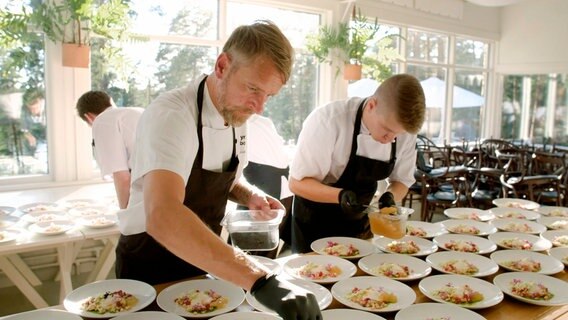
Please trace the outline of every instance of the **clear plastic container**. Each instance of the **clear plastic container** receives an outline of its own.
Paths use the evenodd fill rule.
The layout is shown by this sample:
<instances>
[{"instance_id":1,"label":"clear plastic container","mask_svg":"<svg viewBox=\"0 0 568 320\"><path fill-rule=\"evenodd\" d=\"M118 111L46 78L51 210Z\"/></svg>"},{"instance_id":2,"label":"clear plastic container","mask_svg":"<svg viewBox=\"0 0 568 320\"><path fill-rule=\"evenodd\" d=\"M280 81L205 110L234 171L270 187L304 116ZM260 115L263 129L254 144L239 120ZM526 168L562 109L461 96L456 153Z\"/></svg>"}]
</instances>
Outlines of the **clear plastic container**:
<instances>
[{"instance_id":1,"label":"clear plastic container","mask_svg":"<svg viewBox=\"0 0 568 320\"><path fill-rule=\"evenodd\" d=\"M284 210L271 210L267 213L260 210L235 210L227 213L220 224L227 229L233 246L237 247L243 250L251 250L266 251L275 249L279 243L279 226L284 215Z\"/></svg>"},{"instance_id":2,"label":"clear plastic container","mask_svg":"<svg viewBox=\"0 0 568 320\"><path fill-rule=\"evenodd\" d=\"M382 213L376 209L371 210L370 207L368 214L371 231L374 235L387 237L393 239L401 239L406 233L406 221L408 220L408 216L413 213L414 210L410 208L401 207L397 207L397 213L395 214Z\"/></svg>"}]
</instances>

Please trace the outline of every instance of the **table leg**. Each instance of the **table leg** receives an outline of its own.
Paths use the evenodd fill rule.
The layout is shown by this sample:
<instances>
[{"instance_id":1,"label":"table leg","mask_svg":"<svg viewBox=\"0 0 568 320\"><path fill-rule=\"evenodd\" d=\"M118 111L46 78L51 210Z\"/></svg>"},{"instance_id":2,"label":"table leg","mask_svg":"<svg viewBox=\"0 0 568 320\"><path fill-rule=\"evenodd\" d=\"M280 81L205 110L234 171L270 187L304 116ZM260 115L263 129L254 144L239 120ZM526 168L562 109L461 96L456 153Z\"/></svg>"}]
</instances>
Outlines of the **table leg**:
<instances>
[{"instance_id":1,"label":"table leg","mask_svg":"<svg viewBox=\"0 0 568 320\"><path fill-rule=\"evenodd\" d=\"M6 257L0 255L0 268L6 275L36 308L43 308L48 307L47 303L31 285L26 280L25 276L22 275Z\"/></svg>"},{"instance_id":2,"label":"table leg","mask_svg":"<svg viewBox=\"0 0 568 320\"><path fill-rule=\"evenodd\" d=\"M96 264L94 268L89 275L86 282L88 283L99 280L106 279L116 259L115 249L118 242L119 236L114 236L106 239L106 243Z\"/></svg>"},{"instance_id":3,"label":"table leg","mask_svg":"<svg viewBox=\"0 0 568 320\"><path fill-rule=\"evenodd\" d=\"M58 258L60 267L61 284L60 282L60 302L63 302L64 298L73 290L72 286L71 271L73 260L73 242L69 242L57 247Z\"/></svg>"},{"instance_id":4,"label":"table leg","mask_svg":"<svg viewBox=\"0 0 568 320\"><path fill-rule=\"evenodd\" d=\"M21 258L18 254L11 254L13 255L8 255L7 257L10 261L16 268L27 280L32 286L37 286L42 284L42 282L29 267Z\"/></svg>"}]
</instances>

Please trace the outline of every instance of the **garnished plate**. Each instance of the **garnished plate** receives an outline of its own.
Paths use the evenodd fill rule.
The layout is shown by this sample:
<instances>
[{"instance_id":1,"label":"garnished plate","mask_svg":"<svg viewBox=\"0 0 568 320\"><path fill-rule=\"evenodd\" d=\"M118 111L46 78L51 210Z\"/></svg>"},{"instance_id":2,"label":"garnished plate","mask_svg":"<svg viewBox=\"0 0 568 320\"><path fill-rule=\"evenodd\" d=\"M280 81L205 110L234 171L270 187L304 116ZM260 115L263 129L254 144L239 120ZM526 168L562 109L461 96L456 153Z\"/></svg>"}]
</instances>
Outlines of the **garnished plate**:
<instances>
[{"instance_id":1,"label":"garnished plate","mask_svg":"<svg viewBox=\"0 0 568 320\"><path fill-rule=\"evenodd\" d=\"M396 240L384 237L377 237L373 239L373 244L381 250L385 252L392 253L404 254L412 256L424 256L434 252L439 248L435 245L432 241L418 237L412 236L404 236L403 238Z\"/></svg>"},{"instance_id":2,"label":"garnished plate","mask_svg":"<svg viewBox=\"0 0 568 320\"><path fill-rule=\"evenodd\" d=\"M496 219L490 222L494 226L501 231L512 232L516 232L532 234L539 234L547 230L546 226L536 222L522 219L508 218L504 218L500 219Z\"/></svg>"},{"instance_id":3,"label":"garnished plate","mask_svg":"<svg viewBox=\"0 0 568 320\"><path fill-rule=\"evenodd\" d=\"M439 223L434 223L422 221L409 220L406 224L407 228L406 235L416 236L429 239L439 235L447 233L443 226Z\"/></svg>"},{"instance_id":4,"label":"garnished plate","mask_svg":"<svg viewBox=\"0 0 568 320\"><path fill-rule=\"evenodd\" d=\"M536 202L524 199L512 198L502 198L498 199L494 199L492 202L495 206L500 207L513 208L517 208L527 210L535 210L539 208L540 204Z\"/></svg>"},{"instance_id":5,"label":"garnished plate","mask_svg":"<svg viewBox=\"0 0 568 320\"><path fill-rule=\"evenodd\" d=\"M455 305L436 303L421 303L412 305L398 312L395 317L395 320L427 320L438 319L481 320L485 320L485 318L475 312Z\"/></svg>"},{"instance_id":6,"label":"garnished plate","mask_svg":"<svg viewBox=\"0 0 568 320\"><path fill-rule=\"evenodd\" d=\"M457 234L446 234L434 238L433 241L438 247L444 250L448 250L460 252L467 252L480 254L484 254L492 252L496 250L497 246L491 241L477 236Z\"/></svg>"},{"instance_id":7,"label":"garnished plate","mask_svg":"<svg viewBox=\"0 0 568 320\"><path fill-rule=\"evenodd\" d=\"M357 259L371 254L375 252L375 248L371 242L369 241L356 238L346 237L329 237L325 238L319 239L311 243L311 249L315 252L324 255L333 255L348 259ZM330 254L332 253L338 253L336 254Z\"/></svg>"},{"instance_id":8,"label":"garnished plate","mask_svg":"<svg viewBox=\"0 0 568 320\"><path fill-rule=\"evenodd\" d=\"M426 262L430 264L435 269L443 273L450 274L457 274L466 275L474 277L483 277L494 274L499 270L499 266L495 262L488 258L478 254L472 253L449 251L443 251L441 252L437 252L430 255L426 258Z\"/></svg>"},{"instance_id":9,"label":"garnished plate","mask_svg":"<svg viewBox=\"0 0 568 320\"><path fill-rule=\"evenodd\" d=\"M568 284L566 281L549 276L536 273L522 272L507 272L496 276L493 280L494 284L498 286L504 293L516 299L526 303L544 306L556 306L568 304ZM525 294L535 298L530 298L521 296Z\"/></svg>"},{"instance_id":10,"label":"garnished plate","mask_svg":"<svg viewBox=\"0 0 568 320\"><path fill-rule=\"evenodd\" d=\"M370 275L377 276L382 276L401 281L408 281L422 278L430 274L432 270L429 264L418 258L401 254L373 254L363 258L358 261L358 265L361 270Z\"/></svg>"},{"instance_id":11,"label":"garnished plate","mask_svg":"<svg viewBox=\"0 0 568 320\"><path fill-rule=\"evenodd\" d=\"M419 283L419 290L429 298L437 302L445 303L471 309L478 309L487 308L496 305L502 301L504 296L500 289L496 286L484 280L467 276L459 275L437 275L422 279ZM456 301L465 301L462 303L456 303L444 300L442 297ZM478 293L480 300L475 302L467 302L469 299L476 300ZM466 292L463 288L469 288L470 292Z\"/></svg>"},{"instance_id":12,"label":"garnished plate","mask_svg":"<svg viewBox=\"0 0 568 320\"><path fill-rule=\"evenodd\" d=\"M444 214L448 217L452 219L464 219L480 221L485 222L494 219L495 215L491 211L487 210L483 210L475 208L459 207L457 208L449 208L444 210Z\"/></svg>"},{"instance_id":13,"label":"garnished plate","mask_svg":"<svg viewBox=\"0 0 568 320\"><path fill-rule=\"evenodd\" d=\"M560 260L555 257L536 252L523 250L501 250L495 252L490 255L491 260L495 261L500 266L511 271L533 272L550 275L555 274L564 270L564 266Z\"/></svg>"},{"instance_id":14,"label":"garnished plate","mask_svg":"<svg viewBox=\"0 0 568 320\"><path fill-rule=\"evenodd\" d=\"M505 249L516 249L534 251L542 251L550 249L552 247L552 243L548 240L538 236L530 234L523 233L509 232L498 232L489 236L488 239L493 242L498 246Z\"/></svg>"},{"instance_id":15,"label":"garnished plate","mask_svg":"<svg viewBox=\"0 0 568 320\"><path fill-rule=\"evenodd\" d=\"M318 283L334 283L340 280L348 278L354 275L358 268L350 261L338 257L325 255L306 255L290 259L283 266L283 270L289 275L295 278L301 279Z\"/></svg>"},{"instance_id":16,"label":"garnished plate","mask_svg":"<svg viewBox=\"0 0 568 320\"><path fill-rule=\"evenodd\" d=\"M497 232L497 228L489 223L479 221L464 219L450 219L440 222L449 233L461 234L466 234L480 236L485 236Z\"/></svg>"},{"instance_id":17,"label":"garnished plate","mask_svg":"<svg viewBox=\"0 0 568 320\"><path fill-rule=\"evenodd\" d=\"M518 208L500 207L495 207L488 210L495 214L496 218L512 218L519 219L534 220L538 219L541 215L539 212L528 210Z\"/></svg>"}]
</instances>

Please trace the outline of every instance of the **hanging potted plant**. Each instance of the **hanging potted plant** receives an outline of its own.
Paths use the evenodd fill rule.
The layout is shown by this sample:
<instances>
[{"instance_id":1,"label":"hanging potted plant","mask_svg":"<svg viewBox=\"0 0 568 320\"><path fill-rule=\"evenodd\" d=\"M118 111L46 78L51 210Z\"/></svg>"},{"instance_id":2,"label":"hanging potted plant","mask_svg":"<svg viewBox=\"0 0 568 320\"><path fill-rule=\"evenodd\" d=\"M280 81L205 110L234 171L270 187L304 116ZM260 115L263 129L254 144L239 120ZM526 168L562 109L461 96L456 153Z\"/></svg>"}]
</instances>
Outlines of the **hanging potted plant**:
<instances>
[{"instance_id":1,"label":"hanging potted plant","mask_svg":"<svg viewBox=\"0 0 568 320\"><path fill-rule=\"evenodd\" d=\"M11 15L12 19L16 15L19 22L23 22L28 27L24 29L20 28L14 30L29 33L42 31L49 40L62 43L62 60L63 66L88 68L90 57L90 40L94 37L101 37L109 39L121 40L125 35L130 23L128 0L64 0L60 1L52 0L46 0L35 4L30 10L22 6L22 13ZM16 33L9 35L17 39L26 35Z\"/></svg>"},{"instance_id":2,"label":"hanging potted plant","mask_svg":"<svg viewBox=\"0 0 568 320\"><path fill-rule=\"evenodd\" d=\"M317 34L309 35L307 41L307 48L316 58L320 62L326 62L331 64L335 61L340 61L343 65L344 80L359 80L361 76L363 58L368 48L368 42L374 38L379 29L378 21L376 18L373 24L369 23L361 14L360 9L356 14L356 10L354 6L353 13L351 22L347 23L342 22L338 24L336 28L325 25L320 28ZM341 71L338 67L336 75Z\"/></svg>"}]
</instances>

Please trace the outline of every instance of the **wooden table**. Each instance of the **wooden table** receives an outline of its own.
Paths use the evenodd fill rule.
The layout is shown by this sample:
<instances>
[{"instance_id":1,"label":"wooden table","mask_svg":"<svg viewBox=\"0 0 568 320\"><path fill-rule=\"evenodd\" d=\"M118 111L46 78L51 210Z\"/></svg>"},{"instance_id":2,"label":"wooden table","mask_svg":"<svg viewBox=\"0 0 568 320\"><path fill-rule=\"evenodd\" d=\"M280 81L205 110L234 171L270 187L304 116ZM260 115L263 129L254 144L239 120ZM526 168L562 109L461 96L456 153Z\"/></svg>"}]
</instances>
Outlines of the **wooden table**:
<instances>
[{"instance_id":1,"label":"wooden table","mask_svg":"<svg viewBox=\"0 0 568 320\"><path fill-rule=\"evenodd\" d=\"M498 304L489 308L473 310L489 320L537 320L568 319L568 305L551 307L545 306L540 306L524 303L505 295L504 300ZM430 302L435 302L424 295L417 287L420 279L404 283L412 287L417 297L414 304ZM568 273L566 269L561 272L553 276L568 282ZM347 308L333 298L333 301L327 309ZM158 295L163 289L177 282L154 285ZM389 320L394 319L396 312L377 314ZM501 270L493 275L481 278L482 279L492 283L493 277L503 272ZM242 306L242 310L250 310L250 306L245 301ZM361 276L366 275L359 267L355 276ZM282 262L295 256L285 257L276 260ZM435 269L430 275L440 274ZM329 290L333 284L325 285ZM151 309L158 306L150 306ZM159 308L150 310L161 310Z\"/></svg>"}]
</instances>

